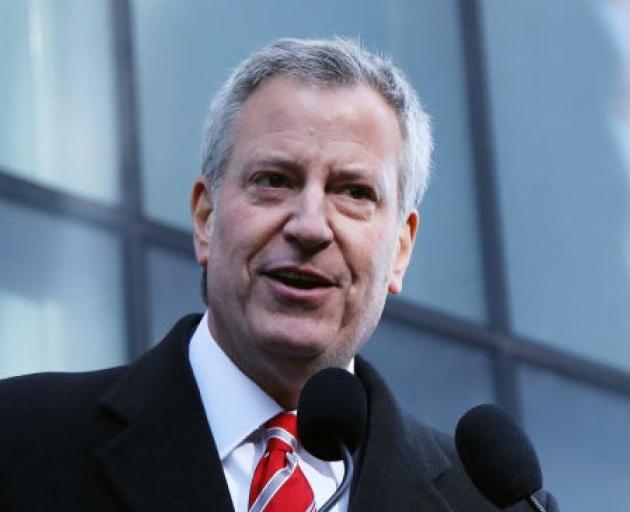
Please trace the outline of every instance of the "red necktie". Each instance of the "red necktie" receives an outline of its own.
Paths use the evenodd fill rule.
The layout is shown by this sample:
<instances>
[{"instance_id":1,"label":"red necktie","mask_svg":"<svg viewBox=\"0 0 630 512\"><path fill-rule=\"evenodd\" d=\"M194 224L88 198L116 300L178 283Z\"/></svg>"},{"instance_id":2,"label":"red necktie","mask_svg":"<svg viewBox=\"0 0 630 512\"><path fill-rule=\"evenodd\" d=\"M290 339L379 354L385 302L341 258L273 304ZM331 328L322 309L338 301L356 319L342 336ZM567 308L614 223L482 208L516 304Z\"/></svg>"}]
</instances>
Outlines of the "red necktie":
<instances>
[{"instance_id":1,"label":"red necktie","mask_svg":"<svg viewBox=\"0 0 630 512\"><path fill-rule=\"evenodd\" d=\"M294 452L297 446L297 419L295 414L285 412L277 415L265 424L266 449L255 470L250 489L248 507L248 512L312 512L316 510L313 492L306 478L298 465L298 459Z\"/></svg>"}]
</instances>

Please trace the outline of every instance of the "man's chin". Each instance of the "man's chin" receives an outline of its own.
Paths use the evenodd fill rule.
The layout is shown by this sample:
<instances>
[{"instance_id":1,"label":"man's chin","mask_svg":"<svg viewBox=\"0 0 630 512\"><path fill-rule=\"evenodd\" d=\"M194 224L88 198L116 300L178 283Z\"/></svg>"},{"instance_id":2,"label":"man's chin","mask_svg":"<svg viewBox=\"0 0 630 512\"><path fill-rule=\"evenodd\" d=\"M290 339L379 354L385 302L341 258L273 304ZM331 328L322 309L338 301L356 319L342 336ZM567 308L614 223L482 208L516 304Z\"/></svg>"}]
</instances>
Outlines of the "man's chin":
<instances>
[{"instance_id":1,"label":"man's chin","mask_svg":"<svg viewBox=\"0 0 630 512\"><path fill-rule=\"evenodd\" d=\"M331 367L346 368L351 360L355 355L353 345L342 343L331 335L325 341L321 339L291 338L275 338L265 340L262 349L273 366L281 368L288 374L295 375L299 374L309 376L322 369Z\"/></svg>"},{"instance_id":2,"label":"man's chin","mask_svg":"<svg viewBox=\"0 0 630 512\"><path fill-rule=\"evenodd\" d=\"M259 341L263 350L272 356L277 357L301 359L307 360L319 357L329 349L330 337L325 340L317 337L307 336L300 336L299 333L269 333L268 335L259 337Z\"/></svg>"}]
</instances>

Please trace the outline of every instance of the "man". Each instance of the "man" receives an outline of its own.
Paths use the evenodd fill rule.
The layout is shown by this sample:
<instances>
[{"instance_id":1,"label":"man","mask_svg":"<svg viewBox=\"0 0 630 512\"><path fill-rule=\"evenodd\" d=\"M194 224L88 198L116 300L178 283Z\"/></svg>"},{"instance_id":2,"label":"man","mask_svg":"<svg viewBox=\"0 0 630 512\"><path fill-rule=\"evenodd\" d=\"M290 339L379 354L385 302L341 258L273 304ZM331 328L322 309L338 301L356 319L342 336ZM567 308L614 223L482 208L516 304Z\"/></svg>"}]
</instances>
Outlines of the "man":
<instances>
[{"instance_id":1,"label":"man","mask_svg":"<svg viewBox=\"0 0 630 512\"><path fill-rule=\"evenodd\" d=\"M429 121L411 87L392 64L345 40L323 41L280 40L260 50L239 66L218 94L208 115L201 175L194 184L191 203L195 252L205 275L206 315L182 318L160 345L131 366L81 374L51 374L12 379L0 385L0 510L219 510L294 511L321 507L339 485L343 468L311 457L292 436L292 414L305 381L321 368L340 367L354 371L366 387L369 401L368 430L357 457L357 469L350 499L346 497L335 510L495 511L472 487L455 455L450 439L404 416L374 370L356 355L378 324L387 294L399 294L419 225L417 206L426 188L431 148ZM283 481L275 477L291 467ZM270 473L272 459L280 464Z\"/></svg>"}]
</instances>

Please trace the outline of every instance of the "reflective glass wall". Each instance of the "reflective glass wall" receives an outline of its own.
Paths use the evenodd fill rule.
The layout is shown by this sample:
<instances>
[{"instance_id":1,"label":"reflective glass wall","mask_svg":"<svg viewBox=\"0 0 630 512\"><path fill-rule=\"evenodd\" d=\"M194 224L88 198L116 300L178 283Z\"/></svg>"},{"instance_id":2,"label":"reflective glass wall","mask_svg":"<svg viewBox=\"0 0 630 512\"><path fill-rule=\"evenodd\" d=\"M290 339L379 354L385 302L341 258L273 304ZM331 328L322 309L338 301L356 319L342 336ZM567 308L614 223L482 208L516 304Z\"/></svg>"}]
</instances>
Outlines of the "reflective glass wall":
<instances>
[{"instance_id":1,"label":"reflective glass wall","mask_svg":"<svg viewBox=\"0 0 630 512\"><path fill-rule=\"evenodd\" d=\"M254 49L277 37L354 36L398 61L420 93L434 123L436 144L433 181L421 209L422 225L402 296L388 302L383 320L363 354L381 370L401 402L420 419L449 432L466 409L479 402L497 402L511 411L530 433L539 449L547 482L565 510L585 510L603 502L607 511L625 510L630 448L621 435L630 412L630 6L615 0L579 0L511 2L500 0L382 0L335 2L156 0L3 0L0 11L0 377L44 370L83 370L114 365L133 359L158 341L181 314L201 310L198 267L193 257L187 204L192 182L198 172L200 131L208 101L229 70Z\"/></svg>"}]
</instances>

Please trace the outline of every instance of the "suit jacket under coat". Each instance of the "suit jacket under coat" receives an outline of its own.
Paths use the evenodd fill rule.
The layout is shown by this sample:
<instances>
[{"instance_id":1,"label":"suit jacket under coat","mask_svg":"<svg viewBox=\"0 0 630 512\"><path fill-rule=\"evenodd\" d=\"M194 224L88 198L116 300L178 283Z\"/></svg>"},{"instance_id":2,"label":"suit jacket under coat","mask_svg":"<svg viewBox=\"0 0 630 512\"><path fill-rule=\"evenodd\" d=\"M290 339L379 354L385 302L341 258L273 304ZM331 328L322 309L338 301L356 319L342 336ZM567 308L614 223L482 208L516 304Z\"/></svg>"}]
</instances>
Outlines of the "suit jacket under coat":
<instances>
[{"instance_id":1,"label":"suit jacket under coat","mask_svg":"<svg viewBox=\"0 0 630 512\"><path fill-rule=\"evenodd\" d=\"M0 510L7 512L30 511L147 511L233 511L232 504L220 461L188 359L187 351L188 341L201 316L191 315L180 320L161 343L131 365L93 372L76 374L50 373L13 378L0 382ZM455 454L451 438L422 425L402 413L375 370L358 357L355 371L366 387L369 399L369 425L352 488L350 511L490 512L496 510L481 498L465 475ZM529 510L524 506L513 510Z\"/></svg>"}]
</instances>

